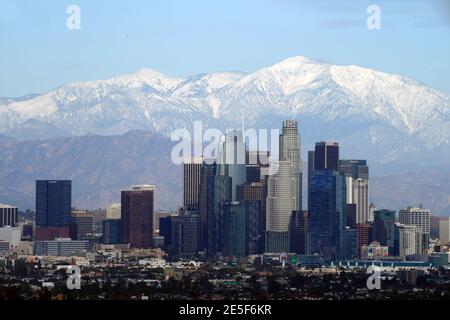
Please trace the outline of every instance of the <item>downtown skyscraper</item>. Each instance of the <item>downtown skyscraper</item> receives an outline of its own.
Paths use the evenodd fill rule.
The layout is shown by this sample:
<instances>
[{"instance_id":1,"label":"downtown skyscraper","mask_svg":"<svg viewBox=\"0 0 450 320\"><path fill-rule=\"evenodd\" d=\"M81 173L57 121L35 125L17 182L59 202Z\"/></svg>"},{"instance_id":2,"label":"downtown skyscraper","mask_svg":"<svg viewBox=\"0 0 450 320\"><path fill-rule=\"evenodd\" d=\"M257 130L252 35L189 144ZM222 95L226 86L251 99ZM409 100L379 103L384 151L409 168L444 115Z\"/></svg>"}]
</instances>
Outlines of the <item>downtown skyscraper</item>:
<instances>
[{"instance_id":1,"label":"downtown skyscraper","mask_svg":"<svg viewBox=\"0 0 450 320\"><path fill-rule=\"evenodd\" d=\"M294 189L293 193L296 198L296 202L293 210L302 210L302 172L301 149L301 145L297 121L293 120L287 120L283 122L282 132L279 137L279 146L280 150L279 159L281 161L290 161L292 164L292 173L294 180Z\"/></svg>"},{"instance_id":2,"label":"downtown skyscraper","mask_svg":"<svg viewBox=\"0 0 450 320\"><path fill-rule=\"evenodd\" d=\"M130 243L131 248L148 248L152 246L153 241L153 221L155 213L155 195L156 187L153 185L141 185L137 186L132 186L131 190L126 190L121 192L121 212L123 239L124 243Z\"/></svg>"},{"instance_id":3,"label":"downtown skyscraper","mask_svg":"<svg viewBox=\"0 0 450 320\"><path fill-rule=\"evenodd\" d=\"M270 166L269 172L267 197L266 206L266 251L271 252L289 252L289 225L291 220L292 212L301 210L302 203L301 199L302 195L301 151L300 148L300 140L297 121L293 120L285 120L283 124L282 132L279 138L279 161L273 161Z\"/></svg>"},{"instance_id":4,"label":"downtown skyscraper","mask_svg":"<svg viewBox=\"0 0 450 320\"><path fill-rule=\"evenodd\" d=\"M44 228L50 227L61 228L70 227L71 207L72 184L70 180L36 180L36 226Z\"/></svg>"},{"instance_id":5,"label":"downtown skyscraper","mask_svg":"<svg viewBox=\"0 0 450 320\"><path fill-rule=\"evenodd\" d=\"M227 130L220 143L218 154L218 176L228 176L232 178L231 184L232 196L232 201L236 201L236 186L244 184L246 181L246 149L242 130L234 129L230 130Z\"/></svg>"},{"instance_id":6,"label":"downtown skyscraper","mask_svg":"<svg viewBox=\"0 0 450 320\"><path fill-rule=\"evenodd\" d=\"M347 204L354 205L355 213L356 217L355 218L357 224L372 222L374 218L370 213L369 208L369 168L366 160L339 160L339 171L346 177L347 191Z\"/></svg>"},{"instance_id":7,"label":"downtown skyscraper","mask_svg":"<svg viewBox=\"0 0 450 320\"><path fill-rule=\"evenodd\" d=\"M328 258L339 258L345 256L345 233L347 222L346 208L347 192L346 180L344 175L339 172L339 147L338 143L332 142L320 142L316 143L314 152L308 154L309 159L313 157L314 160L309 163L308 174L309 172L308 183L308 206L310 217L310 223L309 227L310 235L310 252L318 254Z\"/></svg>"},{"instance_id":8,"label":"downtown skyscraper","mask_svg":"<svg viewBox=\"0 0 450 320\"><path fill-rule=\"evenodd\" d=\"M200 186L201 170L203 159L200 157L197 158L193 157L194 158L185 159L183 163L183 208L190 210L199 210L199 192Z\"/></svg>"}]
</instances>

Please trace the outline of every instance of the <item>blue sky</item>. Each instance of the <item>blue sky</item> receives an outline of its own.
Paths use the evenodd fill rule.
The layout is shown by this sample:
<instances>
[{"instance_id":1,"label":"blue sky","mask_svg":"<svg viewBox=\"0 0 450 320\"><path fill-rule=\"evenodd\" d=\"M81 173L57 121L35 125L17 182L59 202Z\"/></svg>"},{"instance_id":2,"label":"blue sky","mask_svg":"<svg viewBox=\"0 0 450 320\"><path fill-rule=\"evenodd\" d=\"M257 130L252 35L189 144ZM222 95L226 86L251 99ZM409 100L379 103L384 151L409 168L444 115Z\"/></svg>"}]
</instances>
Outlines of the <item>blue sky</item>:
<instances>
[{"instance_id":1,"label":"blue sky","mask_svg":"<svg viewBox=\"0 0 450 320\"><path fill-rule=\"evenodd\" d=\"M171 0L159 1L137 0L70 0L0 0L0 96L16 96L47 91L64 83L107 78L136 71L142 68L150 68L174 76L180 76L217 71L238 71L251 72L289 57L299 55L336 64L355 64L387 72L406 75L430 86L450 93L450 1L444 0L329 1L321 0ZM66 9L73 3L81 8L81 30L69 31L66 27ZM366 28L367 8L372 3L381 8L381 30L371 31Z\"/></svg>"}]
</instances>

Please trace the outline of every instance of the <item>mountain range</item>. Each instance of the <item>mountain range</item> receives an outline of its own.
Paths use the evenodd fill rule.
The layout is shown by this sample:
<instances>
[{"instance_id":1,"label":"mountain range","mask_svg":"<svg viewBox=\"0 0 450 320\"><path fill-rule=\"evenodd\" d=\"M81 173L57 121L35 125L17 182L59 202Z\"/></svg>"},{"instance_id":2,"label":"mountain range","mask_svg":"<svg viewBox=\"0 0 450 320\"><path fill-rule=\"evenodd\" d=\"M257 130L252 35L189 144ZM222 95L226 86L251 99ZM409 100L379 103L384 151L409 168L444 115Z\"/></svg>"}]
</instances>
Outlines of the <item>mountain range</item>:
<instances>
[{"instance_id":1,"label":"mountain range","mask_svg":"<svg viewBox=\"0 0 450 320\"><path fill-rule=\"evenodd\" d=\"M282 120L298 119L302 141L303 159L316 141L333 140L340 142L342 156L349 158L362 158L368 160L374 174L379 175L395 174L397 178L409 171L424 172L449 164L450 152L450 104L448 95L409 78L355 66L338 66L302 57L293 57L252 73L234 72L220 72L196 75L182 78L170 76L148 69L110 79L67 84L45 93L13 98L0 98L0 149L1 177L0 202L21 191L19 180L36 178L77 177L83 188L90 184L89 191L80 193L81 204L92 206L97 201L99 206L118 195L107 195L106 187L120 188L139 182L141 176L151 183L155 180L161 183L160 199L171 199L170 193L180 189L158 175L162 173L169 178L175 178L174 168L167 164L155 165L161 158L169 162L170 143L162 139L178 128L192 128L194 121L202 121L205 127L222 129L240 127L243 116L247 128L280 128ZM146 151L129 150L136 155L123 160L122 145L115 147L117 142L146 139L147 135L152 135ZM80 142L95 149L104 142L106 157L92 156L96 152L76 149ZM148 172L142 176L134 175L117 164L115 158L131 167ZM432 182L428 179L418 179L419 189L426 189ZM100 195L95 190L95 183L103 183ZM146 166L156 166L160 170L154 172ZM446 210L445 201L441 201L440 210ZM442 196L450 204L448 193ZM144 133L135 136L137 130ZM63 150L68 154L61 158ZM50 162L52 167L44 168Z\"/></svg>"},{"instance_id":2,"label":"mountain range","mask_svg":"<svg viewBox=\"0 0 450 320\"><path fill-rule=\"evenodd\" d=\"M246 126L257 128L279 128L282 120L287 118L298 119L304 144L309 147L316 141L333 139L341 142L343 150L351 150L355 157L361 157L383 162L414 158L416 163L445 163L450 155L450 109L449 96L413 80L397 75L393 75L355 66L337 66L300 57L294 57L250 74L235 72L225 72L197 75L185 78L174 78L149 69L107 80L67 84L40 95L31 95L20 98L0 98L0 133L22 140L93 134L121 134L133 130L146 130L168 135L176 128L184 127L191 128L194 121L202 121L204 126L222 129L240 126L243 106Z\"/></svg>"},{"instance_id":3,"label":"mountain range","mask_svg":"<svg viewBox=\"0 0 450 320\"><path fill-rule=\"evenodd\" d=\"M35 180L42 179L72 179L73 205L79 208L104 208L112 202L120 202L120 191L126 189L131 185L152 183L157 186L156 203L158 209L175 209L182 204L182 170L180 166L174 165L170 159L170 153L174 143L167 138L156 133L141 131L131 131L124 134L108 136L92 135L29 141L16 141L10 138L0 140L0 202L18 205L21 209L34 208ZM444 166L438 171L420 168L417 172L395 173L399 171L394 167L393 172L383 176L371 175L369 198L379 208L388 208L396 210L411 205L422 203L436 215L450 215L450 168ZM302 171L307 172L306 162ZM306 193L306 184L303 189Z\"/></svg>"}]
</instances>

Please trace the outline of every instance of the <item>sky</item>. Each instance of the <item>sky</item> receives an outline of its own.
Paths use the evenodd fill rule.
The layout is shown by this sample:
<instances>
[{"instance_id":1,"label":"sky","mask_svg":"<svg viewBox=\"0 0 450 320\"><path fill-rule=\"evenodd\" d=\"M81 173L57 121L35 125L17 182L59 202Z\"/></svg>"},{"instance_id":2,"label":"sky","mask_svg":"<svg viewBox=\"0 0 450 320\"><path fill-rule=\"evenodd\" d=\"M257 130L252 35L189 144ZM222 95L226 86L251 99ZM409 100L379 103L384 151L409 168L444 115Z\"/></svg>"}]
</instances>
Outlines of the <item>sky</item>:
<instances>
[{"instance_id":1,"label":"sky","mask_svg":"<svg viewBox=\"0 0 450 320\"><path fill-rule=\"evenodd\" d=\"M159 1L139 0L0 0L0 97L14 97L34 93L42 93L66 83L110 78L144 68L150 68L168 75L182 77L195 74L219 71L235 71L252 72L293 56L302 56L339 65L353 64L410 77L432 87L450 93L450 0L369 0L338 0L334 1L316 0L170 0ZM369 17L367 9L371 4L380 7L381 26L380 30L368 30L366 22ZM69 30L66 22L71 15L66 12L70 4L80 7L80 29Z\"/></svg>"}]
</instances>

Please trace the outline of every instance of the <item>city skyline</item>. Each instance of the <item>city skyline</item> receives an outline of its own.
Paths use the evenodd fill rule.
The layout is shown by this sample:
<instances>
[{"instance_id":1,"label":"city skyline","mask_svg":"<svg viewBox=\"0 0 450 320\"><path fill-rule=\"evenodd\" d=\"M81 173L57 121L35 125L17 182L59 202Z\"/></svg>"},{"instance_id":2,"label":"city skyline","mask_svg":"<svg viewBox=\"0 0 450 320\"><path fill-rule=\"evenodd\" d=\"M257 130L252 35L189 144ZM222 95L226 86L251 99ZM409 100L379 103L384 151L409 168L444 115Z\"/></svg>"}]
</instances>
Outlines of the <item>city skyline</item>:
<instances>
[{"instance_id":1,"label":"city skyline","mask_svg":"<svg viewBox=\"0 0 450 320\"><path fill-rule=\"evenodd\" d=\"M18 1L0 0L0 302L24 301L35 316L42 301L50 301L52 314L61 315L76 301L78 311L86 312L85 303L95 301L99 313L118 308L127 317L131 311L121 301L131 301L171 318L279 317L281 310L297 317L312 306L314 316L326 309L336 315L342 306L347 313L352 307L335 301L353 301L369 310L368 301L379 303L382 310L390 301L405 300L429 313L418 301L450 300L450 58L450 0L276 0L221 1L67 0ZM409 318L410 306L404 305L395 317ZM102 301L113 301L112 308L100 306ZM333 303L323 309L319 301Z\"/></svg>"}]
</instances>

